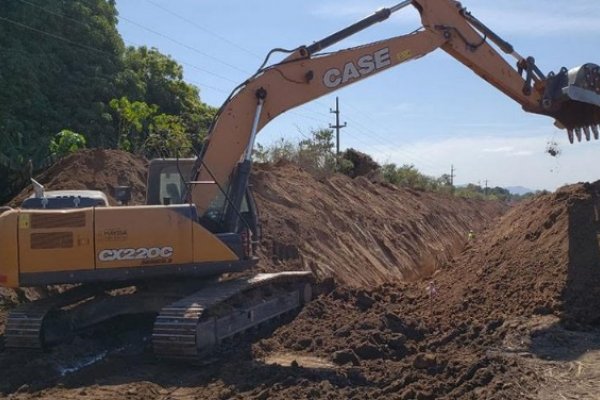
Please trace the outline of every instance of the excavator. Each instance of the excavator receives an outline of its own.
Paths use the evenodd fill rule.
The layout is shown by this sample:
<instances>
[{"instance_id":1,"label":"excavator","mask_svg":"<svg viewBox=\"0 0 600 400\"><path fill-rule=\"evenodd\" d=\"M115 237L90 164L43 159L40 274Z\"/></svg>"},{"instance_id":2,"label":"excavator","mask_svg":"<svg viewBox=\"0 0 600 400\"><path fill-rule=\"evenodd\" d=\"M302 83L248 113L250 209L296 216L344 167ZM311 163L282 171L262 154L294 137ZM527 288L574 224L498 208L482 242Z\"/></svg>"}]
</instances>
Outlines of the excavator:
<instances>
[{"instance_id":1,"label":"excavator","mask_svg":"<svg viewBox=\"0 0 600 400\"><path fill-rule=\"evenodd\" d=\"M258 213L248 184L256 135L268 122L290 109L441 48L529 112L552 117L559 128L565 129L571 142L599 138L600 108L600 66L591 64L544 74L531 57L524 57L455 0L407 0L377 12L321 40L292 50L272 49L257 72L233 90L218 111L205 144L196 158L153 160L149 168L146 206L107 206L100 193L46 192L41 188L21 207L0 210L0 284L9 288L57 285L71 289L16 307L8 314L5 331L5 346L10 349L45 349L112 318L143 314L154 316L151 342L155 354L164 359L196 361L214 347L264 323L272 323L311 300L315 282L310 272L300 271L254 274L251 269L258 262L255 253L260 234ZM329 47L411 5L418 10L423 26L415 32L337 51L324 52ZM278 51L286 54L282 61L269 64L270 57ZM504 57L516 59L513 67Z\"/></svg>"}]
</instances>

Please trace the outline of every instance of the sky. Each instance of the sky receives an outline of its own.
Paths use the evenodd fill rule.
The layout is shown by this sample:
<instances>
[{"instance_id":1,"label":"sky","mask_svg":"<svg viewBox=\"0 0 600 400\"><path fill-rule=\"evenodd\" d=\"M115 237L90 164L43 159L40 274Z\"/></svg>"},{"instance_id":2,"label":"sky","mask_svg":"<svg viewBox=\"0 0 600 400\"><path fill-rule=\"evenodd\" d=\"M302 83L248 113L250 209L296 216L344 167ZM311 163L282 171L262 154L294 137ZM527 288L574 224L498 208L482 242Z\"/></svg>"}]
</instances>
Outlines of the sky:
<instances>
[{"instance_id":1,"label":"sky","mask_svg":"<svg viewBox=\"0 0 600 400\"><path fill-rule=\"evenodd\" d=\"M565 184L600 179L600 141L569 144L565 131L555 128L553 119L524 112L518 104L497 90L442 50L438 50L420 59L402 64L287 112L273 121L260 132L257 141L266 146L282 138L298 141L310 136L311 131L335 124L335 97L339 97L341 122L348 124L340 133L341 149L354 148L370 155L381 163L412 164L425 174L437 177L455 168L455 184L477 183L503 187L520 185L528 188L553 190ZM183 65L185 80L199 88L202 102L219 107L232 89L255 72L270 49L278 47L290 49L310 44L371 14L378 9L395 5L399 0L388 2L365 0L266 0L256 1L212 0L117 0L119 15L118 29L127 45L155 47ZM495 0L465 0L461 2L475 16L511 44L523 56L533 56L542 72L558 71L562 67L572 68L588 62L600 64L600 7L597 0ZM410 6L394 14L391 18L347 39L328 50L342 49L412 32L422 25L417 10ZM552 144L561 151L557 157L550 156L546 150ZM515 60L507 56L509 63L514 66Z\"/></svg>"}]
</instances>

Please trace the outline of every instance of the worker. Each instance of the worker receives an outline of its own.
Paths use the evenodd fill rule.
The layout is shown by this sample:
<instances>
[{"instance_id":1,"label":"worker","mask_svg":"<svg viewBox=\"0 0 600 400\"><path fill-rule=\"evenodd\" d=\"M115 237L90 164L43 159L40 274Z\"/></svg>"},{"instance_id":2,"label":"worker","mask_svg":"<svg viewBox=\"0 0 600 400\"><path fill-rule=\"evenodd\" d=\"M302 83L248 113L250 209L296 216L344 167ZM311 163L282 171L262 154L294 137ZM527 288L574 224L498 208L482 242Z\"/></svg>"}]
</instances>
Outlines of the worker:
<instances>
[{"instance_id":1,"label":"worker","mask_svg":"<svg viewBox=\"0 0 600 400\"><path fill-rule=\"evenodd\" d=\"M468 236L468 240L471 241L473 241L475 238L475 232L474 234L473 230L469 230Z\"/></svg>"}]
</instances>

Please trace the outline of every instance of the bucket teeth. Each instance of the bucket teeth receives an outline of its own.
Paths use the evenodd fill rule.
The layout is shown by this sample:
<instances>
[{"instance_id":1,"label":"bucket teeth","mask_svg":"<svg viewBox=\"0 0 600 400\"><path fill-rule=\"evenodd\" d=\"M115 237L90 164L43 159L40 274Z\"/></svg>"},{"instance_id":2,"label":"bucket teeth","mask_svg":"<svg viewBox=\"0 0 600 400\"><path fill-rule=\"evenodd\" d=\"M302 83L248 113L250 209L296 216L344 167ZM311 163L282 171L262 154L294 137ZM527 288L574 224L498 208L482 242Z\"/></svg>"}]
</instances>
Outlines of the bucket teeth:
<instances>
[{"instance_id":1,"label":"bucket teeth","mask_svg":"<svg viewBox=\"0 0 600 400\"><path fill-rule=\"evenodd\" d=\"M568 129L568 138L570 143L573 144L574 142L574 133L573 129Z\"/></svg>"},{"instance_id":2,"label":"bucket teeth","mask_svg":"<svg viewBox=\"0 0 600 400\"><path fill-rule=\"evenodd\" d=\"M593 125L572 128L574 129L567 129L568 138L570 143L574 143L574 140L576 137L578 142L581 142L583 135L587 141L591 141L592 135L595 140L598 140L600 135L600 125L591 124Z\"/></svg>"},{"instance_id":3,"label":"bucket teeth","mask_svg":"<svg viewBox=\"0 0 600 400\"><path fill-rule=\"evenodd\" d=\"M546 79L543 100L539 105L546 110L547 114L555 118L563 127L574 130L574 137L580 140L585 135L586 139L590 138L594 127L600 123L600 66L590 63L568 70L564 68L555 74L551 74Z\"/></svg>"}]
</instances>

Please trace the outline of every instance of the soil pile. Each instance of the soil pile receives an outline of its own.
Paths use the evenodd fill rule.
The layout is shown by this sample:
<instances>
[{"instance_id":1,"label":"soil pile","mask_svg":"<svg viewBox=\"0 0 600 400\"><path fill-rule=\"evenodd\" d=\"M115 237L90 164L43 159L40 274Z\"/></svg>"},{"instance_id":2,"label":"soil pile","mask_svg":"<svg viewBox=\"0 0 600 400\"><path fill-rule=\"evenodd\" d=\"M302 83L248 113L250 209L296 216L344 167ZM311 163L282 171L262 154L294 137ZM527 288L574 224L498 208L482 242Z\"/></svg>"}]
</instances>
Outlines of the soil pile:
<instances>
[{"instance_id":1,"label":"soil pile","mask_svg":"<svg viewBox=\"0 0 600 400\"><path fill-rule=\"evenodd\" d=\"M525 316L554 314L566 323L597 324L600 320L600 181L593 184L580 184L563 187L555 193L542 196L520 204L503 217L498 226L477 238L474 242L446 273L440 275L439 283L446 297L446 305L465 309L472 315L496 315ZM457 310L447 309L451 313Z\"/></svg>"},{"instance_id":2,"label":"soil pile","mask_svg":"<svg viewBox=\"0 0 600 400\"><path fill-rule=\"evenodd\" d=\"M111 204L115 206L116 202L113 196L115 186L130 186L132 190L132 204L145 204L145 194L147 167L147 161L141 157L125 152L116 150L94 149L89 149L77 152L62 159L35 178L40 183L45 186L46 190L79 190L86 189L102 191L107 195ZM13 207L17 207L23 200L31 195L32 189L30 185L25 189L8 204Z\"/></svg>"},{"instance_id":3,"label":"soil pile","mask_svg":"<svg viewBox=\"0 0 600 400\"><path fill-rule=\"evenodd\" d=\"M292 164L280 163L276 165L256 166L252 181L253 189L259 208L263 233L262 257L270 270L293 269L310 269L319 277L333 276L338 282L355 287L378 285L386 282L415 280L430 275L437 269L445 265L464 248L469 228L478 231L505 211L507 207L501 203L457 198L443 194L416 191L371 181L363 177L353 179L340 175L318 179Z\"/></svg>"},{"instance_id":4,"label":"soil pile","mask_svg":"<svg viewBox=\"0 0 600 400\"><path fill-rule=\"evenodd\" d=\"M452 399L461 398L538 398L536 392L549 383L559 393L565 388L591 396L597 395L588 382L582 382L576 391L571 380L560 380L547 374L548 369L559 370L573 368L559 363L579 357L598 343L594 333L600 320L600 183L566 186L553 194L542 196L520 204L503 217L494 228L476 237L462 254L446 267L438 271L434 282L388 284L369 290L338 287L334 292L307 305L296 319L254 346L254 354L263 360L289 366L287 372L280 371L265 388L269 398L292 398L309 394L322 398ZM326 384L307 377L314 373L306 362L316 359L336 365L342 376ZM573 352L573 337L591 336ZM599 368L586 374L600 373L600 365L588 364L586 368ZM284 376L295 370L294 379ZM263 393L255 389L244 395ZM583 327L586 333L572 332Z\"/></svg>"}]
</instances>

